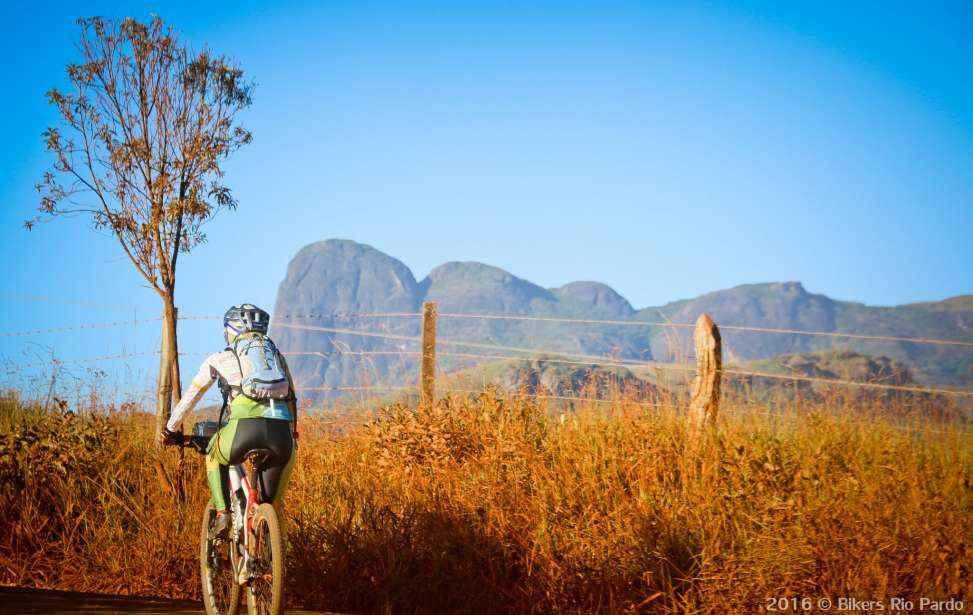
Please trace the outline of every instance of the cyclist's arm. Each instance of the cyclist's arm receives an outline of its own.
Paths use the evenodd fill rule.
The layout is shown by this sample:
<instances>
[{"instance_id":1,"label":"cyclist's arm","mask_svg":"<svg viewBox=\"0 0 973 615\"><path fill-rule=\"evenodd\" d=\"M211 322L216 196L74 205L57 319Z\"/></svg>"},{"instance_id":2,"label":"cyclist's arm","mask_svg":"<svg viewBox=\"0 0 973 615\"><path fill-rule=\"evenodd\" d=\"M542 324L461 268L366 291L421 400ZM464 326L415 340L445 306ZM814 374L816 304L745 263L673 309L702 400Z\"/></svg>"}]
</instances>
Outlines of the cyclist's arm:
<instances>
[{"instance_id":1,"label":"cyclist's arm","mask_svg":"<svg viewBox=\"0 0 973 615\"><path fill-rule=\"evenodd\" d=\"M190 385L173 411L166 427L169 431L174 431L178 428L186 414L192 411L196 405L216 379L217 373L213 366L213 358L217 355L212 355L204 361L196 375L194 376Z\"/></svg>"}]
</instances>

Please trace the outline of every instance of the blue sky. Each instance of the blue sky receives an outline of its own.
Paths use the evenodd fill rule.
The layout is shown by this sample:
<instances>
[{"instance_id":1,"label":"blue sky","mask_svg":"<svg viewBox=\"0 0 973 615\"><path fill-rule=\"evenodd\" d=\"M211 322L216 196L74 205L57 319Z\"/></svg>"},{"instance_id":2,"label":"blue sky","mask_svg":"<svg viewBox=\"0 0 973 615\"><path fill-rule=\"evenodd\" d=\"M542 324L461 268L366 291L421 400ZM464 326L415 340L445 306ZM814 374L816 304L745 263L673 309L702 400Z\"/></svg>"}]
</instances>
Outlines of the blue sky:
<instances>
[{"instance_id":1,"label":"blue sky","mask_svg":"<svg viewBox=\"0 0 973 615\"><path fill-rule=\"evenodd\" d=\"M235 58L257 83L253 105L242 117L255 139L229 162L227 178L241 205L208 226L209 242L181 262L177 300L184 313L221 313L229 303L247 300L271 306L290 257L306 243L337 236L368 243L402 260L419 277L448 260L481 260L547 287L582 279L604 280L639 308L748 282L799 280L811 291L882 306L973 293L973 6L968 3L683 3L645 2L455 3L294 2L269 5L243 2L31 2L0 7L4 79L4 147L0 152L0 257L5 265L0 300L5 332L158 314L158 303L109 239L89 231L83 219L53 221L27 234L20 225L37 207L34 186L49 162L39 134L57 119L43 97L47 88L64 83L64 65L77 57L71 44L79 14L147 18L156 11L190 40ZM0 355L17 359L54 350L66 358L152 349L157 332L143 327L32 338L0 338ZM241 270L234 237L264 233L271 247ZM183 348L203 351L219 343L205 324L185 324ZM26 301L24 294L77 303Z\"/></svg>"}]
</instances>

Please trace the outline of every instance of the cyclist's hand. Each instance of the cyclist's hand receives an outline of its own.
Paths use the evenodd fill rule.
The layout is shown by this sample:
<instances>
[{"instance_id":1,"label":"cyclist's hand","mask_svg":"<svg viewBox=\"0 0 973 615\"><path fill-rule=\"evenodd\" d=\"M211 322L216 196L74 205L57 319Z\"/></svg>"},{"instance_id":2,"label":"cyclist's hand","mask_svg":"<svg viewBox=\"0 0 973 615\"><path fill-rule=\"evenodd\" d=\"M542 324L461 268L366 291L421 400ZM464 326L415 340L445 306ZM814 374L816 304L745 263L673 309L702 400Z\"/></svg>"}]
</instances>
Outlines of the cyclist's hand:
<instances>
[{"instance_id":1,"label":"cyclist's hand","mask_svg":"<svg viewBox=\"0 0 973 615\"><path fill-rule=\"evenodd\" d=\"M181 445L183 442L183 433L179 431L174 432L164 428L161 435L162 437L162 443L165 445Z\"/></svg>"}]
</instances>

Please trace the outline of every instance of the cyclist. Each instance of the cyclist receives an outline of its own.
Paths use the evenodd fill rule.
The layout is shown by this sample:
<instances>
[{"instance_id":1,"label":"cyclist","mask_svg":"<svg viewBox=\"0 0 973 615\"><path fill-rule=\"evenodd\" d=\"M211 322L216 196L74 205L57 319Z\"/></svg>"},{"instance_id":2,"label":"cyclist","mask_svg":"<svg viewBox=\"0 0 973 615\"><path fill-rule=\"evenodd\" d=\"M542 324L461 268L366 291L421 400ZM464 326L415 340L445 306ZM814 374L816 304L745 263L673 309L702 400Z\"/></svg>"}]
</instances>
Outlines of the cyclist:
<instances>
[{"instance_id":1,"label":"cyclist","mask_svg":"<svg viewBox=\"0 0 973 615\"><path fill-rule=\"evenodd\" d=\"M226 313L223 320L226 349L211 355L204 361L188 389L174 410L162 434L164 444L182 443L182 433L178 429L185 415L190 412L214 382L218 381L224 400L224 410L229 407L229 420L211 439L207 448L206 466L208 483L217 516L211 530L211 538L225 537L230 526L229 511L228 466L240 464L247 452L256 448L269 449L274 455L264 467L260 484L264 501L272 501L276 505L284 493L294 461L296 405L293 381L283 358L266 336L271 315L250 303L232 306ZM261 355L261 362L267 361L267 355L274 355L268 365L276 365L279 369L282 382L275 397L261 398L245 386L253 364L240 348L258 346L260 351L269 348L269 352Z\"/></svg>"}]
</instances>

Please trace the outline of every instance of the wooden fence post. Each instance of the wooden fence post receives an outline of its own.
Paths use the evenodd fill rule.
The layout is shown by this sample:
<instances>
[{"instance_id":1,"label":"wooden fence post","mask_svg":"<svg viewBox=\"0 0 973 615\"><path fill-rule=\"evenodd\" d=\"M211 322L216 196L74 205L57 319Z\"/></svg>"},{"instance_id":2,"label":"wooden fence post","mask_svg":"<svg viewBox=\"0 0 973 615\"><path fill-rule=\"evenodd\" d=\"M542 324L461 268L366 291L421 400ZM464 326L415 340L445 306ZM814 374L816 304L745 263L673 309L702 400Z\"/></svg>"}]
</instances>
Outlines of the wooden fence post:
<instances>
[{"instance_id":1,"label":"wooden fence post","mask_svg":"<svg viewBox=\"0 0 973 615\"><path fill-rule=\"evenodd\" d=\"M689 411L694 428L698 430L715 425L720 399L720 382L722 366L721 336L718 328L708 314L704 313L698 317L695 328L694 339L697 362L697 372L693 385Z\"/></svg>"},{"instance_id":2,"label":"wooden fence post","mask_svg":"<svg viewBox=\"0 0 973 615\"><path fill-rule=\"evenodd\" d=\"M423 307L420 377L420 404L431 406L435 400L436 341L437 304L433 302L424 302Z\"/></svg>"}]
</instances>

